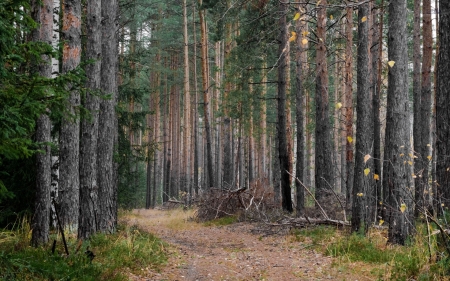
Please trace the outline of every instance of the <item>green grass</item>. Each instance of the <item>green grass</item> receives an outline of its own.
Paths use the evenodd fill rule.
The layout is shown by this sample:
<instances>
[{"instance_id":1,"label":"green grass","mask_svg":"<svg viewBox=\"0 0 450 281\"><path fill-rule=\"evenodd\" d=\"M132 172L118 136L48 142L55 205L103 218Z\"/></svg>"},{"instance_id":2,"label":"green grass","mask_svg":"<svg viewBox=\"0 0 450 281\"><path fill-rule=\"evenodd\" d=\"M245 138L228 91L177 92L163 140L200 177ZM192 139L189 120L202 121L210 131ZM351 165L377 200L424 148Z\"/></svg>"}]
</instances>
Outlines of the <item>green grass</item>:
<instances>
[{"instance_id":1,"label":"green grass","mask_svg":"<svg viewBox=\"0 0 450 281\"><path fill-rule=\"evenodd\" d=\"M137 273L146 268L156 270L167 262L166 245L159 239L134 227L120 227L116 234L110 235L98 234L82 244L80 249L76 254L77 243L75 239L68 239L70 257L63 254L62 242L58 238L58 246L55 254L51 254L51 244L36 248L29 246L29 232L23 231L23 228L15 231L0 231L0 280L106 280L110 281L121 280L128 280L126 273L131 272ZM87 247L96 255L92 262L85 254Z\"/></svg>"},{"instance_id":2,"label":"green grass","mask_svg":"<svg viewBox=\"0 0 450 281\"><path fill-rule=\"evenodd\" d=\"M236 222L237 221L237 217L235 216L227 216L219 218L203 223L206 226L223 226L232 224Z\"/></svg>"},{"instance_id":3,"label":"green grass","mask_svg":"<svg viewBox=\"0 0 450 281\"><path fill-rule=\"evenodd\" d=\"M311 242L313 248L325 255L337 258L335 266L346 268L352 268L354 263L365 263L369 267L373 268L372 275L380 280L449 280L450 266L449 258L442 254L442 249L437 246L435 237L431 239L431 247L428 246L428 237L423 225L418 225L416 234L410 244L406 246L398 246L388 245L385 238L386 234L379 231L372 232L369 237L358 234L352 234L330 227L316 227L298 230L298 229L291 230L293 241L302 242ZM431 255L434 259L430 260L430 248L432 252ZM435 260L440 255L439 261Z\"/></svg>"}]
</instances>

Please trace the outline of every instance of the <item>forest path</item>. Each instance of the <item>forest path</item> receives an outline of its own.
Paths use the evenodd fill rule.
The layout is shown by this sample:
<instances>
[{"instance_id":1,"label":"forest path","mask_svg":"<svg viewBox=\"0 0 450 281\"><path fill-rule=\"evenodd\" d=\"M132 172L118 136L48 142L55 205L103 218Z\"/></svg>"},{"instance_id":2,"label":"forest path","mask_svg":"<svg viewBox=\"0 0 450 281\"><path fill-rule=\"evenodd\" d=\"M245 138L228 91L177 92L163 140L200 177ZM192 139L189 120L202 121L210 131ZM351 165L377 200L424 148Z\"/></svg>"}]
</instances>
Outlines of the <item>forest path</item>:
<instances>
[{"instance_id":1,"label":"forest path","mask_svg":"<svg viewBox=\"0 0 450 281\"><path fill-rule=\"evenodd\" d=\"M136 225L141 229L154 234L171 245L169 252L169 263L158 273L148 269L144 269L141 276L130 276L130 280L200 280L335 280L377 280L370 272L370 266L347 262L343 264L336 259L328 257L314 251L308 238L301 242L294 240L292 235L285 233L267 235L257 229L257 225L249 223L237 223L226 226L209 226L189 220L193 213L180 210L148 210L140 209L126 215L122 216L121 220L129 225Z\"/></svg>"}]
</instances>

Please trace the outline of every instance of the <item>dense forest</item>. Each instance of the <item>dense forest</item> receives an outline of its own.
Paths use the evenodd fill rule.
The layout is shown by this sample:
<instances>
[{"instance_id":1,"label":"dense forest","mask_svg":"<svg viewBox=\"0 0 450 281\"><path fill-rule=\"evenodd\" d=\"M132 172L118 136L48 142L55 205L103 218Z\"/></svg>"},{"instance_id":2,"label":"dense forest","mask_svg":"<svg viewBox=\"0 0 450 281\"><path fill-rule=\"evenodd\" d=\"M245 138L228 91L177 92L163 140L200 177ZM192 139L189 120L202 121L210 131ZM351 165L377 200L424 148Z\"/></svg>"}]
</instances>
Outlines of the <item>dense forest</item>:
<instances>
[{"instance_id":1,"label":"dense forest","mask_svg":"<svg viewBox=\"0 0 450 281\"><path fill-rule=\"evenodd\" d=\"M31 218L32 244L38 246L48 242L50 230L58 225L85 240L97 233L113 233L117 231L118 209L151 208L169 202L180 202L186 206L198 203L200 197L212 191L229 192L252 189L264 190L272 202L271 206L300 217L313 212L328 218L336 217L331 207L339 202L348 211L352 232L363 232L373 225L388 225L388 242L403 245L409 241L417 221L434 222L444 229L447 225L437 219L447 214L450 203L450 93L450 17L450 2L440 0L279 1L261 0L202 0L194 1L102 0L7 0L0 3L0 226L7 227L23 215Z\"/></svg>"}]
</instances>

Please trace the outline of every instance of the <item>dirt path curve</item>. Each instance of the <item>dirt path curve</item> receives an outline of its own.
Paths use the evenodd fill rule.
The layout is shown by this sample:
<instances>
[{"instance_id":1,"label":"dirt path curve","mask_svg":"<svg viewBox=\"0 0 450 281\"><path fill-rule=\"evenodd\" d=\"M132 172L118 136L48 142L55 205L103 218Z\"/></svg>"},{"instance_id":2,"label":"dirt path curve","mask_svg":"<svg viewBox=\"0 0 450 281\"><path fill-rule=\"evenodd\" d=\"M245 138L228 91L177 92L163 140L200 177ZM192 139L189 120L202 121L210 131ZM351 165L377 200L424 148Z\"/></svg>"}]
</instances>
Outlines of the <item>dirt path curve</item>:
<instances>
[{"instance_id":1,"label":"dirt path curve","mask_svg":"<svg viewBox=\"0 0 450 281\"><path fill-rule=\"evenodd\" d=\"M238 223L227 226L206 226L187 220L192 215L179 210L166 211L160 210L136 210L130 215L125 216L123 220L132 225L137 225L142 229L156 235L173 246L171 252L168 265L158 273L150 271L144 273L141 277L134 276L134 280L237 280L373 280L373 276L360 270L350 273L348 267L343 271L333 258L324 256L312 250L310 241L297 242L293 240L291 235L276 235L252 234L256 226L248 223Z\"/></svg>"}]
</instances>

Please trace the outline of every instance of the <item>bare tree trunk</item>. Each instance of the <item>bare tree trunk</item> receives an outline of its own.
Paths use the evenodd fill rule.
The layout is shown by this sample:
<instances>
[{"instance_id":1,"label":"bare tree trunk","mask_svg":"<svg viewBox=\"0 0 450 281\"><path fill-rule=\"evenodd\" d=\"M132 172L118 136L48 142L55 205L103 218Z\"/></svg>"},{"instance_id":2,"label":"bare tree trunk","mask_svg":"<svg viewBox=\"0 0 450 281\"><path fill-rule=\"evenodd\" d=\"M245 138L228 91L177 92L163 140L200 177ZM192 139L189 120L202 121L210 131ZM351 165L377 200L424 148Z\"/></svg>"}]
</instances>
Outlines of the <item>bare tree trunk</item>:
<instances>
[{"instance_id":1,"label":"bare tree trunk","mask_svg":"<svg viewBox=\"0 0 450 281\"><path fill-rule=\"evenodd\" d=\"M387 221L389 222L388 241L395 244L405 244L411 233L413 220L412 217L412 204L410 188L413 184L412 172L411 165L413 160L410 141L410 114L409 109L407 77L408 73L406 17L406 0L396 0L390 2L389 6L388 61L390 62L388 78L387 109L385 144L385 160L383 180L383 187L389 192L388 205L388 214Z\"/></svg>"},{"instance_id":2,"label":"bare tree trunk","mask_svg":"<svg viewBox=\"0 0 450 281\"><path fill-rule=\"evenodd\" d=\"M436 145L437 165L436 163L437 199L440 203L438 206L442 209L441 204L447 207L450 206L450 172L448 168L450 165L450 125L448 121L450 118L450 67L450 1L439 1L439 52L437 72L436 114L436 128L437 134Z\"/></svg>"},{"instance_id":3,"label":"bare tree trunk","mask_svg":"<svg viewBox=\"0 0 450 281\"><path fill-rule=\"evenodd\" d=\"M287 76L287 65L289 53L288 43L288 34L286 22L286 16L288 9L288 2L279 1L279 8L280 15L279 24L280 34L279 41L280 43L278 53L279 60L278 63L278 91L277 134L280 166L282 205L283 209L289 212L293 211L290 187L290 174L289 157L287 140L286 106Z\"/></svg>"},{"instance_id":4,"label":"bare tree trunk","mask_svg":"<svg viewBox=\"0 0 450 281\"><path fill-rule=\"evenodd\" d=\"M191 121L192 123L191 112L191 100L189 64L189 39L188 34L187 5L186 0L183 0L183 24L184 46L184 110L184 136L183 157L184 161L183 168L183 176L185 180L185 189L191 196L190 186L191 188L191 165L190 156L192 132Z\"/></svg>"},{"instance_id":5,"label":"bare tree trunk","mask_svg":"<svg viewBox=\"0 0 450 281\"><path fill-rule=\"evenodd\" d=\"M34 212L32 220L32 236L31 241L32 245L36 247L47 243L49 239L50 213L51 161L51 152L49 143L51 140L51 122L48 115L42 114L38 119L36 125L36 142L44 145L40 148L43 152L36 154L36 186L34 208ZM53 0L40 1L34 0L32 3L32 17L38 25L37 29L33 30L32 36L32 40L36 42L40 41L48 44L52 44L53 31ZM53 77L52 76L51 56L42 56L43 61L38 67L39 75L49 78Z\"/></svg>"},{"instance_id":6,"label":"bare tree trunk","mask_svg":"<svg viewBox=\"0 0 450 281\"><path fill-rule=\"evenodd\" d=\"M346 12L347 12L346 19L346 41L345 64L345 96L344 100L346 131L346 173L346 198L347 206L349 206L351 202L351 197L353 186L353 174L354 170L353 153L353 82L353 48L352 50L353 42L353 7L347 7Z\"/></svg>"},{"instance_id":7,"label":"bare tree trunk","mask_svg":"<svg viewBox=\"0 0 450 281\"><path fill-rule=\"evenodd\" d=\"M423 0L423 52L422 75L421 93L420 116L420 128L421 146L419 150L417 150L420 154L417 162L422 161L421 170L416 170L418 174L416 178L415 185L416 190L415 198L416 202L415 217L419 218L419 213L423 213L428 206L429 191L429 164L432 159L431 146L431 98L432 94L431 87L431 70L433 46L431 16L431 0Z\"/></svg>"},{"instance_id":8,"label":"bare tree trunk","mask_svg":"<svg viewBox=\"0 0 450 281\"><path fill-rule=\"evenodd\" d=\"M84 107L90 112L90 119L82 119L81 130L80 157L80 207L78 237L83 239L87 239L93 234L97 233L97 221L98 207L97 198L98 194L97 175L97 151L98 129L98 114L99 106L98 91L100 90L101 66L100 56L101 52L101 2L93 0L87 2L87 35L86 58L94 61L86 66L87 82L87 90Z\"/></svg>"},{"instance_id":9,"label":"bare tree trunk","mask_svg":"<svg viewBox=\"0 0 450 281\"><path fill-rule=\"evenodd\" d=\"M211 142L211 132L209 118L209 79L207 63L208 63L208 57L207 34L205 18L205 9L199 10L200 22L201 29L202 63L202 87L204 102L204 117L206 138L207 160L208 180L208 184L206 188L215 187L214 178L213 166L213 162ZM202 0L199 0L200 4L202 4Z\"/></svg>"},{"instance_id":10,"label":"bare tree trunk","mask_svg":"<svg viewBox=\"0 0 450 281\"><path fill-rule=\"evenodd\" d=\"M361 0L358 7L358 39L357 62L357 119L355 157L354 186L352 193L353 200L352 205L352 232L359 232L364 225L366 212L366 205L369 192L373 182L372 166L372 160L368 158L371 154L373 140L372 99L372 95L370 91L370 75L369 68L370 64L369 53L369 20L367 20L369 13L369 3Z\"/></svg>"},{"instance_id":11,"label":"bare tree trunk","mask_svg":"<svg viewBox=\"0 0 450 281\"><path fill-rule=\"evenodd\" d=\"M60 161L59 195L60 203L60 219L63 226L68 227L70 231L76 231L78 227L79 201L79 143L80 137L79 133L80 125L79 116L77 111L80 104L80 94L77 90L73 90L70 94L68 102L68 108L69 118L65 117L62 121L59 141ZM64 40L62 67L62 72L67 73L75 69L79 65L81 57L81 0L67 0L63 6L63 42Z\"/></svg>"},{"instance_id":12,"label":"bare tree trunk","mask_svg":"<svg viewBox=\"0 0 450 281\"><path fill-rule=\"evenodd\" d=\"M103 95L111 95L111 99L105 99L100 101L99 126L98 153L98 169L99 203L100 217L98 220L98 230L105 233L111 233L115 232L117 223L117 184L115 180L115 166L113 157L115 140L117 134L116 129L116 116L115 109L117 93L116 67L117 63L117 35L118 27L117 18L118 0L102 1L102 48L101 87Z\"/></svg>"},{"instance_id":13,"label":"bare tree trunk","mask_svg":"<svg viewBox=\"0 0 450 281\"><path fill-rule=\"evenodd\" d=\"M302 15L297 21L295 27L296 32L298 35L296 39L296 51L295 55L296 67L296 124L297 128L296 135L297 141L296 164L296 169L295 176L302 182L304 182L305 159L304 150L305 145L304 130L303 126L304 120L303 112L304 108L304 93L303 82L305 74L303 72L305 61L304 62L306 52L304 47L306 47L303 41L304 37L299 34L305 34L306 28L306 13L307 5L303 4L299 4L299 11ZM299 216L303 215L305 204L305 194L304 187L295 179L296 193L296 215Z\"/></svg>"},{"instance_id":14,"label":"bare tree trunk","mask_svg":"<svg viewBox=\"0 0 450 281\"><path fill-rule=\"evenodd\" d=\"M332 132L330 124L329 112L328 81L327 56L326 41L326 13L327 1L319 1L318 6L318 12L317 39L318 43L316 49L316 59L317 63L316 70L316 95L315 99L316 103L316 152L315 171L316 193L316 198L319 204L325 203L330 195L328 190L334 188L334 179L332 173L329 172L333 170L332 163L332 145L331 140Z\"/></svg>"}]
</instances>

